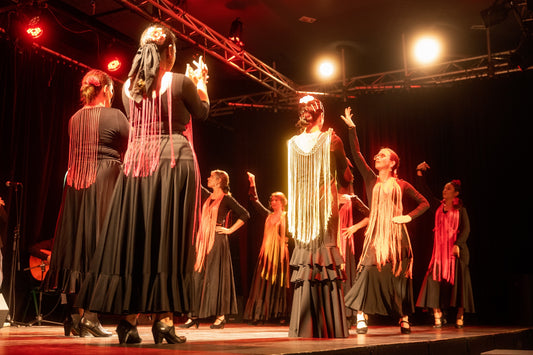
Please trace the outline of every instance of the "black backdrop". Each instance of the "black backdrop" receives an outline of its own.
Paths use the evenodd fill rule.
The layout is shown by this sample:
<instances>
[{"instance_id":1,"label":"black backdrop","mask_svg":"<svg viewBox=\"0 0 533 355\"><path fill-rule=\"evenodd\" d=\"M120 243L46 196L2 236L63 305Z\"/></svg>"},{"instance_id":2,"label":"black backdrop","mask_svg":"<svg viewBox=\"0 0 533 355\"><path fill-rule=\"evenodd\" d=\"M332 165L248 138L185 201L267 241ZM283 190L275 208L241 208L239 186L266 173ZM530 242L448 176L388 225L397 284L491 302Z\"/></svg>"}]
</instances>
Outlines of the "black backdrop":
<instances>
[{"instance_id":1,"label":"black backdrop","mask_svg":"<svg viewBox=\"0 0 533 355\"><path fill-rule=\"evenodd\" d=\"M531 188L531 156L529 148L533 72L529 70L489 79L476 79L433 88L365 94L348 101L325 99L326 127L332 127L343 140L350 158L346 129L339 116L347 104L353 109L364 156L369 160L383 145L395 149L401 158L400 176L412 183L417 163L426 160L432 168L428 178L435 194L439 195L444 183L457 177L463 181L463 197L471 219L470 249L472 275L477 313L466 320L482 324L533 324L533 318L530 214ZM52 238L60 203L63 180L68 158L67 122L70 117L79 107L79 84L85 69L35 50L17 48L2 39L0 66L0 196L5 200L9 218L8 228L3 235L4 272L3 295L7 294L11 264L11 245L16 212L15 190L5 186L4 181L20 181L23 185L20 270L17 274L17 318L33 318L33 306L28 307L29 290L38 284L23 268L27 267L28 249L33 243ZM232 194L247 207L247 170L256 174L260 199L266 203L270 193L277 190L286 191L286 140L295 133L296 112L241 110L230 116L194 123L195 143L204 184L211 169L224 169L230 174ZM241 302L245 302L261 241L262 221L252 212L252 220L232 237L232 251L237 289ZM410 228L415 257L414 283L416 294L431 254L431 225L433 217L428 213L411 223ZM355 186L357 194L364 194L360 177L355 170ZM120 84L116 83L115 92L120 92ZM120 99L113 105L121 109Z\"/></svg>"}]
</instances>

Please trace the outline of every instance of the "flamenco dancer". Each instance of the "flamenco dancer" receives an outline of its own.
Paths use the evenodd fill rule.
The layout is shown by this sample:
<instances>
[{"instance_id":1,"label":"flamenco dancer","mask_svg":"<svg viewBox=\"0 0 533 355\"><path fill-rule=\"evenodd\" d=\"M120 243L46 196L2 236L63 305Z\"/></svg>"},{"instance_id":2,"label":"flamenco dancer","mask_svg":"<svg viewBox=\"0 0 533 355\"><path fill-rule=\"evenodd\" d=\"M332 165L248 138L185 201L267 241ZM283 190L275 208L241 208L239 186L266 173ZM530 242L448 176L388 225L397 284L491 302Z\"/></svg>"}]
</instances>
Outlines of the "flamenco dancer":
<instances>
[{"instance_id":1,"label":"flamenco dancer","mask_svg":"<svg viewBox=\"0 0 533 355\"><path fill-rule=\"evenodd\" d=\"M225 315L238 314L233 268L228 237L244 225L249 218L249 213L230 195L229 176L224 170L213 170L207 180L207 185L213 192L203 189L202 194L203 204L200 226L196 240L196 260L192 277L194 288L191 298L192 302L192 308L189 319L179 328L199 327L200 318L216 317L214 323L210 325L210 329L223 329L226 323Z\"/></svg>"},{"instance_id":2,"label":"flamenco dancer","mask_svg":"<svg viewBox=\"0 0 533 355\"><path fill-rule=\"evenodd\" d=\"M301 129L301 133L292 137L288 143L288 192L288 212L289 230L295 241L295 247L289 264L293 270L291 280L294 285L294 293L290 320L289 337L342 338L348 336L343 289L344 273L341 267L343 260L337 245L339 226L337 185L346 186L354 179L348 167L342 141L332 130L322 131L324 120L324 108L322 102L310 95L300 99L300 113L298 125Z\"/></svg>"},{"instance_id":3,"label":"flamenco dancer","mask_svg":"<svg viewBox=\"0 0 533 355\"><path fill-rule=\"evenodd\" d=\"M83 78L80 90L81 100L84 106L72 116L69 122L69 155L68 170L50 258L50 267L45 279L44 288L50 291L60 292L67 295L67 307L70 314L65 321L64 326L65 337L71 334L83 336L90 334L100 337L112 336L111 332L102 327L96 314L83 308L73 309L72 306L77 293L89 270L90 261L101 239L101 231L104 219L107 212L115 184L122 171L122 158L126 149L130 125L121 111L110 107L114 92L112 80L107 74L99 70L91 70Z\"/></svg>"},{"instance_id":4,"label":"flamenco dancer","mask_svg":"<svg viewBox=\"0 0 533 355\"><path fill-rule=\"evenodd\" d=\"M427 200L407 182L398 178L397 171L400 162L397 154L389 148L382 148L374 158L377 176L367 164L360 151L359 144L350 107L345 109L345 115L341 117L348 126L353 159L363 179L370 203L370 215L361 257L358 264L355 283L345 297L347 307L357 311L356 333L363 334L369 331L365 314L377 314L398 317L402 334L409 334L411 330L408 317L414 310L412 283L412 271L413 255L406 224L426 211L429 207ZM405 215L403 208L405 198L410 198L416 203L416 207Z\"/></svg>"},{"instance_id":5,"label":"flamenco dancer","mask_svg":"<svg viewBox=\"0 0 533 355\"><path fill-rule=\"evenodd\" d=\"M271 194L269 202L272 210L268 209L259 201L256 188L255 176L248 171L248 176L250 185L249 196L255 208L262 216L266 218L265 223L262 243L253 279L249 297L246 304L243 319L248 320L255 324L273 319L283 320L289 316L288 311L290 298L289 261L289 249L288 245L289 239L286 208L287 200L283 192L275 192Z\"/></svg>"},{"instance_id":6,"label":"flamenco dancer","mask_svg":"<svg viewBox=\"0 0 533 355\"><path fill-rule=\"evenodd\" d=\"M469 251L466 243L470 232L470 226L468 214L460 198L461 184L460 180L453 180L445 184L442 193L442 200L436 199L427 185L424 174L430 167L425 161L417 165L417 180L420 190L429 198L432 210L435 211L434 242L432 257L422 284L416 304L417 307L432 308L434 317L434 328L441 328L446 322L444 311L456 307L456 316L455 327L459 329L464 327L464 312L471 313L475 312L472 287L469 268Z\"/></svg>"},{"instance_id":7,"label":"flamenco dancer","mask_svg":"<svg viewBox=\"0 0 533 355\"><path fill-rule=\"evenodd\" d=\"M121 344L142 342L136 327L138 313L155 314L152 329L154 343L184 343L186 338L176 334L173 322L173 313L187 312L191 308L185 278L188 271L187 267L194 258L193 238L199 225L200 177L193 148L191 119L206 119L209 111L209 99L207 93L207 67L200 59L195 70L189 68L186 75L171 72L176 58L176 37L170 29L159 24L148 26L141 35L140 44L123 90L123 102L131 124L131 131L124 163L124 175L118 180L102 234L103 240L91 263L90 273L82 287L78 298L80 305L93 311L112 313L123 316L116 329Z\"/></svg>"}]
</instances>

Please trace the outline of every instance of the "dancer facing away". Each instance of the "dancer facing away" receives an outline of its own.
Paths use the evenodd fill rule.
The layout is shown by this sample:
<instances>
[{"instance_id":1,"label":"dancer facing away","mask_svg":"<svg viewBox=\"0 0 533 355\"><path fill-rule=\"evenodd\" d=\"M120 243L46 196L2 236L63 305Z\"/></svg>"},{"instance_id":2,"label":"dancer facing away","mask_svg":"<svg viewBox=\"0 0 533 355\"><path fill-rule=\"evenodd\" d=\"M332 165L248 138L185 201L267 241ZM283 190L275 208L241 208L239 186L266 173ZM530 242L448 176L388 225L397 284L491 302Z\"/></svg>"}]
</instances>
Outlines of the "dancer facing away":
<instances>
[{"instance_id":1,"label":"dancer facing away","mask_svg":"<svg viewBox=\"0 0 533 355\"><path fill-rule=\"evenodd\" d=\"M82 308L76 309L72 307L76 295L89 269L89 263L101 239L101 230L104 218L107 212L115 184L122 171L122 159L126 149L130 125L122 112L110 107L114 92L112 79L105 73L99 70L91 70L83 78L80 90L81 100L84 106L73 115L69 122L69 153L68 170L50 258L50 267L45 279L44 288L50 291L56 291L67 295L67 317L64 324L65 335L77 335L84 336L88 334L105 337L113 334L101 326L96 314Z\"/></svg>"},{"instance_id":2,"label":"dancer facing away","mask_svg":"<svg viewBox=\"0 0 533 355\"><path fill-rule=\"evenodd\" d=\"M354 179L348 167L342 141L332 130L322 131L324 120L324 107L320 101L311 96L306 96L300 100L300 109L299 124L301 133L292 137L288 143L288 211L289 231L295 239L295 246L290 263L292 270L291 280L294 284L294 292L289 331L289 337L310 337L321 338L348 337L348 332L344 303L343 283L344 273L341 267L343 260L337 245L339 227L337 183L345 187Z\"/></svg>"},{"instance_id":3,"label":"dancer facing away","mask_svg":"<svg viewBox=\"0 0 533 355\"><path fill-rule=\"evenodd\" d=\"M210 329L223 329L226 322L225 315L236 314L238 313L232 262L228 237L244 225L249 218L249 213L230 195L229 176L224 170L213 170L207 180L207 186L212 190L211 194L206 188L202 192L203 205L200 226L196 240L196 258L192 280L194 287L191 299L193 304L189 319L180 328L199 327L200 318L206 318L216 316L214 323L210 325ZM232 222L232 213L236 220Z\"/></svg>"},{"instance_id":4,"label":"dancer facing away","mask_svg":"<svg viewBox=\"0 0 533 355\"><path fill-rule=\"evenodd\" d=\"M248 299L245 308L243 319L250 321L254 324L272 319L284 320L288 315L288 306L290 298L289 249L288 245L289 239L286 208L287 200L283 192L275 192L271 194L269 202L272 210L268 209L259 201L256 188L255 175L247 172L250 184L249 196L255 208L262 216L266 218L265 223L262 243Z\"/></svg>"},{"instance_id":5,"label":"dancer facing away","mask_svg":"<svg viewBox=\"0 0 533 355\"><path fill-rule=\"evenodd\" d=\"M455 326L462 329L464 325L464 312L475 313L469 266L469 252L466 242L469 236L470 230L469 217L460 197L461 187L461 180L453 180L445 184L442 193L442 201L435 197L427 185L424 174L430 167L425 161L417 165L417 186L424 195L428 197L431 207L435 211L434 242L431 260L416 303L416 307L432 308L434 317L434 328L440 328L447 322L443 311L453 307L457 309Z\"/></svg>"},{"instance_id":6,"label":"dancer facing away","mask_svg":"<svg viewBox=\"0 0 533 355\"><path fill-rule=\"evenodd\" d=\"M191 119L206 119L209 111L209 101L206 88L207 68L200 58L197 70L188 70L188 76L171 72L176 56L176 37L167 27L157 24L148 27L142 34L139 47L123 90L123 102L131 124L131 131L124 163L124 174L117 183L102 234L103 241L91 263L91 271L80 291L79 302L91 310L126 316L118 324L117 331L120 344L142 342L136 327L138 313L155 313L152 331L154 342L183 343L187 339L176 334L173 322L173 313L188 312L190 307L185 279L187 267L194 257L193 237L196 232L199 218L200 186L199 172L193 148Z\"/></svg>"},{"instance_id":7,"label":"dancer facing away","mask_svg":"<svg viewBox=\"0 0 533 355\"><path fill-rule=\"evenodd\" d=\"M370 168L361 154L350 107L345 109L345 115L341 117L348 126L353 159L363 179L370 203L370 215L362 253L358 266L357 275L354 285L346 295L346 306L357 311L356 333L361 334L367 333L368 328L365 314L377 314L394 316L400 318L400 330L403 335L411 332L408 316L414 312L412 281L412 271L413 255L406 224L426 211L429 207L427 200L407 182L398 178L399 158L395 152L389 148L382 148L374 158L377 175ZM403 208L404 198L410 198L416 203L416 207L405 215Z\"/></svg>"}]
</instances>

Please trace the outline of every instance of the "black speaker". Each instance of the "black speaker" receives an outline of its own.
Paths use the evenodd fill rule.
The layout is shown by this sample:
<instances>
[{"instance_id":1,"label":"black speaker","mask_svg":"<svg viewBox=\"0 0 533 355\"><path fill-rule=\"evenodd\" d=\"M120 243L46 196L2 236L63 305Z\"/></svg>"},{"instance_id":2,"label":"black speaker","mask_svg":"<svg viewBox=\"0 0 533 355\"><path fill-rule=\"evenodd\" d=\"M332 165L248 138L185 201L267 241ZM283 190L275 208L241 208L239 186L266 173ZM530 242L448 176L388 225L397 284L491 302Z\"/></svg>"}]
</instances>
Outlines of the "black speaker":
<instances>
[{"instance_id":1,"label":"black speaker","mask_svg":"<svg viewBox=\"0 0 533 355\"><path fill-rule=\"evenodd\" d=\"M7 305L2 294L0 292L0 328L2 328L6 320L8 313L9 310Z\"/></svg>"}]
</instances>

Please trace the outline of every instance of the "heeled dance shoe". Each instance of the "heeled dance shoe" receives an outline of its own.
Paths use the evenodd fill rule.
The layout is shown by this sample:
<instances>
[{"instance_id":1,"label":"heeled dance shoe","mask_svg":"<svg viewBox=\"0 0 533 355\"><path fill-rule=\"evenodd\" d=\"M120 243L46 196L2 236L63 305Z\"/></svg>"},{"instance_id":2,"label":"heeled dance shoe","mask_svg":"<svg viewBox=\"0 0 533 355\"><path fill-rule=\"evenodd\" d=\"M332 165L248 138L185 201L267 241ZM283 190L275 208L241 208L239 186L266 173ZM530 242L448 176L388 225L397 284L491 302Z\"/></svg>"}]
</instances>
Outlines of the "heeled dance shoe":
<instances>
[{"instance_id":1,"label":"heeled dance shoe","mask_svg":"<svg viewBox=\"0 0 533 355\"><path fill-rule=\"evenodd\" d=\"M90 334L96 337L107 337L112 336L112 332L102 327L101 323L99 321L95 322L91 321L85 317L81 317L79 328L80 330L80 337L84 337Z\"/></svg>"},{"instance_id":2,"label":"heeled dance shoe","mask_svg":"<svg viewBox=\"0 0 533 355\"><path fill-rule=\"evenodd\" d=\"M366 334L368 331L368 327L366 319L358 319L356 323L356 333L359 334ZM364 326L359 326L359 323L364 323Z\"/></svg>"},{"instance_id":3,"label":"heeled dance shoe","mask_svg":"<svg viewBox=\"0 0 533 355\"><path fill-rule=\"evenodd\" d=\"M464 326L464 322L463 317L461 317L456 319L455 328L460 329L462 329Z\"/></svg>"},{"instance_id":4,"label":"heeled dance shoe","mask_svg":"<svg viewBox=\"0 0 533 355\"><path fill-rule=\"evenodd\" d=\"M81 316L78 314L73 314L68 316L65 320L63 324L64 328L64 335L66 336L70 336L71 334L75 336L79 336L80 334L80 327L79 329Z\"/></svg>"},{"instance_id":5,"label":"heeled dance shoe","mask_svg":"<svg viewBox=\"0 0 533 355\"><path fill-rule=\"evenodd\" d=\"M446 324L447 324L447 322L446 318L439 317L435 317L435 319L433 327L434 328L440 329L441 328Z\"/></svg>"},{"instance_id":6,"label":"heeled dance shoe","mask_svg":"<svg viewBox=\"0 0 533 355\"><path fill-rule=\"evenodd\" d=\"M410 324L409 322L404 320L400 320L400 326L401 334L409 334L411 333L411 329ZM407 327L403 327L402 324L406 324L409 326Z\"/></svg>"},{"instance_id":7,"label":"heeled dance shoe","mask_svg":"<svg viewBox=\"0 0 533 355\"><path fill-rule=\"evenodd\" d=\"M169 326L160 321L155 321L152 327L152 332L155 344L161 344L164 338L168 344L172 344L185 343L187 338L184 336L180 336L176 335L174 326Z\"/></svg>"},{"instance_id":8,"label":"heeled dance shoe","mask_svg":"<svg viewBox=\"0 0 533 355\"><path fill-rule=\"evenodd\" d=\"M226 322L225 318L217 324L215 320L215 323L211 324L210 327L212 329L224 329L225 324Z\"/></svg>"},{"instance_id":9,"label":"heeled dance shoe","mask_svg":"<svg viewBox=\"0 0 533 355\"><path fill-rule=\"evenodd\" d=\"M138 333L137 327L133 325L126 320L122 319L117 326L116 330L119 340L119 344L138 344L143 342Z\"/></svg>"},{"instance_id":10,"label":"heeled dance shoe","mask_svg":"<svg viewBox=\"0 0 533 355\"><path fill-rule=\"evenodd\" d=\"M194 325L197 330L199 327L200 322L199 319L193 319L191 318L185 323L177 326L180 328L184 328L187 329L193 327Z\"/></svg>"}]
</instances>

